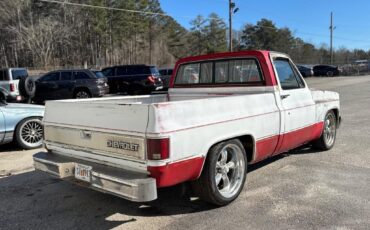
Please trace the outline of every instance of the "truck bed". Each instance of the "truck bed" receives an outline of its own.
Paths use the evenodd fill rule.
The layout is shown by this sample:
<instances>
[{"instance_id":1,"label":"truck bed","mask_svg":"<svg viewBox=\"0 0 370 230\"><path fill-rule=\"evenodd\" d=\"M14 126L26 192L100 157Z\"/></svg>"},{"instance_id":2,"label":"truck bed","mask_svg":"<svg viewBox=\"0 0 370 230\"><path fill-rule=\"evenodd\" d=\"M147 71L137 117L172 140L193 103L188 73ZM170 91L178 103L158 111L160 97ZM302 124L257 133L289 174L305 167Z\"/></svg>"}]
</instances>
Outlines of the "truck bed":
<instances>
[{"instance_id":1,"label":"truck bed","mask_svg":"<svg viewBox=\"0 0 370 230\"><path fill-rule=\"evenodd\" d=\"M190 128L196 126L233 119L238 119L247 116L251 116L277 111L274 94L270 92L252 91L247 92L239 92L244 94L203 93L185 92L174 94L150 95L144 96L100 98L96 99L50 101L46 102L46 113L44 119L45 126L76 127L83 129L92 129L102 131L108 130L110 132L144 137L148 134L154 134L167 133L174 130ZM65 116L60 116L60 114L65 114Z\"/></svg>"},{"instance_id":2,"label":"truck bed","mask_svg":"<svg viewBox=\"0 0 370 230\"><path fill-rule=\"evenodd\" d=\"M275 94L266 90L258 92L254 89L246 94L229 94L215 93L211 95L207 93L182 92L177 94L128 97L121 97L75 100L50 101L46 103L46 111L44 119L46 147L65 155L68 151L70 156L79 157L83 159L97 160L115 164L125 164L129 161L120 161L124 159L139 163L134 167L145 170L146 158L146 138L170 137L180 143L195 143L191 138L197 133L204 139L212 140L212 136L217 134L221 139L225 133L238 133L246 129L251 131L256 138L268 137L279 133L279 125L280 114L275 99ZM172 159L176 160L184 158L181 152L185 151L191 155L200 153L195 149L203 142L199 139L194 145L181 145L171 146ZM107 145L107 141L118 141L140 146L139 151L131 151L127 149L112 148ZM206 154L206 149L210 143L203 144L205 149L200 152ZM270 123L259 122L266 119L273 121Z\"/></svg>"}]
</instances>

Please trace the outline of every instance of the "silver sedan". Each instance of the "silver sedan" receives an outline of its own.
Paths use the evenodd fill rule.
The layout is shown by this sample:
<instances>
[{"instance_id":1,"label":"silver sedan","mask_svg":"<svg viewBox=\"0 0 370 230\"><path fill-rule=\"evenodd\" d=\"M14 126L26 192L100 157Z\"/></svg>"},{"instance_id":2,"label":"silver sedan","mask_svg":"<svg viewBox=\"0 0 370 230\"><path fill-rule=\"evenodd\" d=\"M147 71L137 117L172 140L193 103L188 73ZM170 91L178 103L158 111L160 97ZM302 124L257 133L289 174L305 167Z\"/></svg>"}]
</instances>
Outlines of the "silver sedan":
<instances>
[{"instance_id":1,"label":"silver sedan","mask_svg":"<svg viewBox=\"0 0 370 230\"><path fill-rule=\"evenodd\" d=\"M0 145L14 141L21 147L25 149L31 149L38 148L42 146L43 136L43 127L41 121L44 114L44 106L33 105L27 104L10 103L8 104L3 101L0 101Z\"/></svg>"}]
</instances>

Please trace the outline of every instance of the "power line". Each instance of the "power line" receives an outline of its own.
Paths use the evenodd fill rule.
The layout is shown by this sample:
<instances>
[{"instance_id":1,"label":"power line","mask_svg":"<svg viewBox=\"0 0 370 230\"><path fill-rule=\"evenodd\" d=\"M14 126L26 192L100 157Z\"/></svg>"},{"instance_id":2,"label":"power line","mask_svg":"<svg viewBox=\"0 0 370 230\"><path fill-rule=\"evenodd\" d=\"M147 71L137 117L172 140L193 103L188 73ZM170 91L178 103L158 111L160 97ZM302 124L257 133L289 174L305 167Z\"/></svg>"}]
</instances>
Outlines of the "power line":
<instances>
[{"instance_id":1,"label":"power line","mask_svg":"<svg viewBox=\"0 0 370 230\"><path fill-rule=\"evenodd\" d=\"M172 17L172 16L166 13L155 12L147 11L136 10L120 8L93 5L78 3L69 2L53 0L38 0L41 2L52 3L66 5L81 7L110 10L117 11L142 14L167 17ZM356 42L367 43L370 41L358 40L351 39L340 37L334 37L335 39ZM327 35L310 33L305 32L301 32L297 31L299 32L294 32L303 35L307 35L319 37L327 37ZM189 19L193 19L193 17L187 16L181 16L177 15L176 17L184 18ZM276 27L263 26L258 26L260 27L272 29L280 29ZM207 17L207 19L219 20L221 18L217 18ZM243 21L237 20L232 20L235 22L241 22ZM4 29L0 29L1 30L6 30Z\"/></svg>"},{"instance_id":2,"label":"power line","mask_svg":"<svg viewBox=\"0 0 370 230\"><path fill-rule=\"evenodd\" d=\"M65 2L53 0L38 0L41 2L54 3L59 4L76 6L80 7L84 7L100 9L110 10L128 12L133 13L137 13L149 15L155 15L167 17L171 17L170 15L163 13L146 11L134 10L128 9L118 8L103 6L92 5L79 3Z\"/></svg>"},{"instance_id":3,"label":"power line","mask_svg":"<svg viewBox=\"0 0 370 230\"><path fill-rule=\"evenodd\" d=\"M88 5L90 4L76 3L68 2L53 0L38 0L41 2L52 3L66 5L91 8L108 10L119 11L125 12L142 14L167 17L172 17L172 16L166 13L154 12L148 11L136 10L120 8L110 7L106 6ZM187 16L177 16L179 17L189 19L193 19L193 17ZM211 19L218 20L221 18L217 18L207 17L207 19Z\"/></svg>"},{"instance_id":4,"label":"power line","mask_svg":"<svg viewBox=\"0 0 370 230\"><path fill-rule=\"evenodd\" d=\"M333 12L331 12L330 19L330 28L329 26L330 32L330 64L333 64L333 56L334 58L333 49L333 32L336 27L333 24Z\"/></svg>"}]
</instances>

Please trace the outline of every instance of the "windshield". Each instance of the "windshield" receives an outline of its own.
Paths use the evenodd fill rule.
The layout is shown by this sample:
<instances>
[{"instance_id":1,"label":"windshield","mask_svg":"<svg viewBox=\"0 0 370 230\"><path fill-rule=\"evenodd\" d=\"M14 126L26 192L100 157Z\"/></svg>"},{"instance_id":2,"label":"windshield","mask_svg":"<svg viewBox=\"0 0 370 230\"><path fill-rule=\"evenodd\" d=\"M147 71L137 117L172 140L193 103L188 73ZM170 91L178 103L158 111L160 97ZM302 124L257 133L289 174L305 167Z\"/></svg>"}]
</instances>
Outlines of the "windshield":
<instances>
[{"instance_id":1,"label":"windshield","mask_svg":"<svg viewBox=\"0 0 370 230\"><path fill-rule=\"evenodd\" d=\"M150 70L151 70L151 74L156 75L160 75L160 74L157 68L155 67L151 67Z\"/></svg>"},{"instance_id":2,"label":"windshield","mask_svg":"<svg viewBox=\"0 0 370 230\"><path fill-rule=\"evenodd\" d=\"M14 69L16 70L12 70L12 74L13 80L18 80L22 78L23 77L27 77L28 75L27 70L25 69Z\"/></svg>"},{"instance_id":3,"label":"windshield","mask_svg":"<svg viewBox=\"0 0 370 230\"><path fill-rule=\"evenodd\" d=\"M98 78L104 78L105 77L103 73L100 71L94 71L95 76Z\"/></svg>"}]
</instances>

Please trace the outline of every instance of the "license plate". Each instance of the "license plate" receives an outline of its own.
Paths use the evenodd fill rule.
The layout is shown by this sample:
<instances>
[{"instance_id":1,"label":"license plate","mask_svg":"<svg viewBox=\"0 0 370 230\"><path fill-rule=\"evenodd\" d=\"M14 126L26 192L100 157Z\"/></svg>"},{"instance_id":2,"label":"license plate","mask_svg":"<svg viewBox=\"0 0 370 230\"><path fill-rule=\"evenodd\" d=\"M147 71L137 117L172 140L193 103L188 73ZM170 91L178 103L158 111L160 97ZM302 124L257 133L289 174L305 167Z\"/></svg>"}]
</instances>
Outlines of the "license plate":
<instances>
[{"instance_id":1,"label":"license plate","mask_svg":"<svg viewBox=\"0 0 370 230\"><path fill-rule=\"evenodd\" d=\"M91 173L92 167L90 166L80 164L76 164L75 167L75 178L88 182L91 182Z\"/></svg>"}]
</instances>

